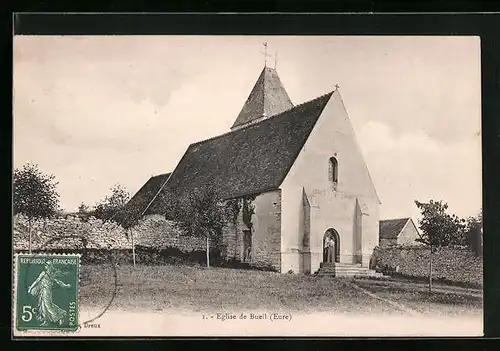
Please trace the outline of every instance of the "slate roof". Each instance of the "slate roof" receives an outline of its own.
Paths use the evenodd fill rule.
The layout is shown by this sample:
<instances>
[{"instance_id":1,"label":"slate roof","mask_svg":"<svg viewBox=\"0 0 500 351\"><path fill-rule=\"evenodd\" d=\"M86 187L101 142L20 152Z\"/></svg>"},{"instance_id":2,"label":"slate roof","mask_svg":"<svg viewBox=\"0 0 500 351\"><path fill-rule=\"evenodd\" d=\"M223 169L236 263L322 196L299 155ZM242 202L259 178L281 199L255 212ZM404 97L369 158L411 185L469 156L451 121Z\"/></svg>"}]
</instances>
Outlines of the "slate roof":
<instances>
[{"instance_id":1,"label":"slate roof","mask_svg":"<svg viewBox=\"0 0 500 351\"><path fill-rule=\"evenodd\" d=\"M186 195L192 190L210 185L225 199L260 193L279 188L290 169L326 105L333 93L331 92L257 123L252 124L228 133L190 145L175 169L172 173L160 195L154 201L146 214L163 212L165 202L169 199Z\"/></svg>"},{"instance_id":2,"label":"slate roof","mask_svg":"<svg viewBox=\"0 0 500 351\"><path fill-rule=\"evenodd\" d=\"M129 201L126 206L129 207L134 207L142 212L142 211L146 210L151 201L152 201L159 192L162 187L168 179L172 173L166 173L151 177L137 192Z\"/></svg>"},{"instance_id":3,"label":"slate roof","mask_svg":"<svg viewBox=\"0 0 500 351\"><path fill-rule=\"evenodd\" d=\"M397 239L398 235L403 229L408 221L412 219L409 218L402 218L398 219L383 220L379 221L379 239Z\"/></svg>"},{"instance_id":4,"label":"slate roof","mask_svg":"<svg viewBox=\"0 0 500 351\"><path fill-rule=\"evenodd\" d=\"M281 113L293 107L293 105L286 91L283 86L279 77L275 69L264 67L248 98L232 127L233 128L246 124L251 121L261 118L264 114L268 117Z\"/></svg>"}]
</instances>

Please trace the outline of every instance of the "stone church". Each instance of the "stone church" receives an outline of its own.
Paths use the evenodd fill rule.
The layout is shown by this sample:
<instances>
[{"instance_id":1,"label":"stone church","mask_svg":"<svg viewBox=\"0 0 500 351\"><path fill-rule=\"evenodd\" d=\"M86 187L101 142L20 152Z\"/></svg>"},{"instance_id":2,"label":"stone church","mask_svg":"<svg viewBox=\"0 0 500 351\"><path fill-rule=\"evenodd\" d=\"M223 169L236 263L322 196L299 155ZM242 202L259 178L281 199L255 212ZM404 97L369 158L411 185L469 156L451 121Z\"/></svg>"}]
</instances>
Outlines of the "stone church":
<instances>
[{"instance_id":1,"label":"stone church","mask_svg":"<svg viewBox=\"0 0 500 351\"><path fill-rule=\"evenodd\" d=\"M225 258L270 267L280 272L315 273L325 259L324 246L326 237L330 237L335 241L334 259L338 264L368 267L372 251L379 242L379 199L351 125L338 88L307 102L294 105L282 84L276 70L265 66L230 130L226 133L190 145L173 172L151 177L131 200L130 204L141 207L142 215L161 214L162 208L159 198L181 196L210 184L226 201L241 202L234 221L224 230L222 238Z\"/></svg>"}]
</instances>

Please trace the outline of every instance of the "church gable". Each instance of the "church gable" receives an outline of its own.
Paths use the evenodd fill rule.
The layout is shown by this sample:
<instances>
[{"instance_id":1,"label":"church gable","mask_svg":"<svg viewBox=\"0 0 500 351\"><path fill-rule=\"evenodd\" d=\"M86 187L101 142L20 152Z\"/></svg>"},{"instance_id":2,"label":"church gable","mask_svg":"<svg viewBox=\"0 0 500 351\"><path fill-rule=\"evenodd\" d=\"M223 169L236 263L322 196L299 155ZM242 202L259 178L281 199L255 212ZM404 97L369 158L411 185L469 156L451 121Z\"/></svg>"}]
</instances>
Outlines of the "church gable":
<instances>
[{"instance_id":1,"label":"church gable","mask_svg":"<svg viewBox=\"0 0 500 351\"><path fill-rule=\"evenodd\" d=\"M284 184L295 184L299 186L306 185L306 191L314 197L315 194L334 191L347 196L366 198L374 198L379 203L376 191L350 121L338 90L336 90L321 114L316 125L301 151L294 165L285 179Z\"/></svg>"},{"instance_id":2,"label":"church gable","mask_svg":"<svg viewBox=\"0 0 500 351\"><path fill-rule=\"evenodd\" d=\"M302 241L304 229L299 220L304 191L311 206L310 265L305 270L316 271L323 260L323 243L325 232L334 231L339 234L338 253L340 262L347 264L357 263L366 268L374 246L378 244L378 212L380 203L349 119L338 90L335 89L280 187L282 191L282 248L283 256L282 271L299 269L303 265L301 256L295 252L303 248Z\"/></svg>"},{"instance_id":3,"label":"church gable","mask_svg":"<svg viewBox=\"0 0 500 351\"><path fill-rule=\"evenodd\" d=\"M287 110L294 106L282 84L276 70L268 67L264 67L248 98L231 129L234 130L250 123L253 123L268 117L274 116Z\"/></svg>"}]
</instances>

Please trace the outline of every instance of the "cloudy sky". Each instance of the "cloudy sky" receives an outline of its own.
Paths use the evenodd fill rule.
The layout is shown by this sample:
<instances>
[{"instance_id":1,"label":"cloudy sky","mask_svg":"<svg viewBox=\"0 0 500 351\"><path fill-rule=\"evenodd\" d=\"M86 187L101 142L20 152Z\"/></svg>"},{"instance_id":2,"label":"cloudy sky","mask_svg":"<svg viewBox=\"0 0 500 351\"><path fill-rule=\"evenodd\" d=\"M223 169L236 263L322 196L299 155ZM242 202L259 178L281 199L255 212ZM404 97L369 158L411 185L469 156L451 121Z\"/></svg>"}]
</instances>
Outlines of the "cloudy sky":
<instances>
[{"instance_id":1,"label":"cloudy sky","mask_svg":"<svg viewBox=\"0 0 500 351\"><path fill-rule=\"evenodd\" d=\"M263 67L262 43L267 40L270 55L278 52L277 71L294 104L301 103L333 90L337 83L382 202L381 218L408 216L419 217L412 200L442 199L450 204L450 210L461 216L473 215L481 208L480 61L480 43L478 37L291 37L127 36L65 37L15 36L14 41L14 167L20 167L26 162L36 163L46 173L54 174L58 178L61 206L67 210L75 210L81 202L92 205L109 193L110 188L118 182L134 194L151 175L172 171L189 144L228 131L238 114ZM274 66L274 57L268 64Z\"/></svg>"}]
</instances>

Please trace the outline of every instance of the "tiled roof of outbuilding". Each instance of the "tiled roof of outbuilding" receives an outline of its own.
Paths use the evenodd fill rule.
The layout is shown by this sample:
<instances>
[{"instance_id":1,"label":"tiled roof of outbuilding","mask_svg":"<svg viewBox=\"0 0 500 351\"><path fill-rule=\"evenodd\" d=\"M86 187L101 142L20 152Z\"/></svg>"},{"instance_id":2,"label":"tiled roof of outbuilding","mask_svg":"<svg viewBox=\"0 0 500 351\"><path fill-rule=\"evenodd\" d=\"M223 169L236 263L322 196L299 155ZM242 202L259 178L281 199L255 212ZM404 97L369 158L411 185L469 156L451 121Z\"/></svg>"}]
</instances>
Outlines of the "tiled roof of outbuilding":
<instances>
[{"instance_id":1,"label":"tiled roof of outbuilding","mask_svg":"<svg viewBox=\"0 0 500 351\"><path fill-rule=\"evenodd\" d=\"M402 231L406 224L411 218L401 218L399 219L395 219L383 220L379 221L379 238L384 239L397 239L398 235Z\"/></svg>"}]
</instances>

